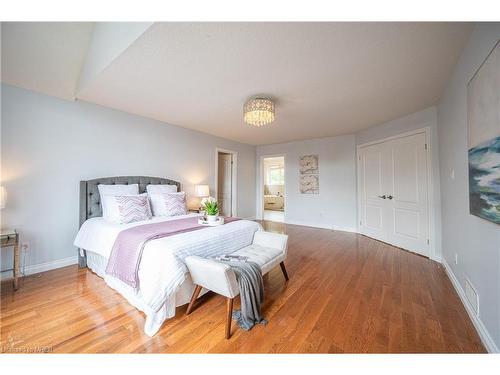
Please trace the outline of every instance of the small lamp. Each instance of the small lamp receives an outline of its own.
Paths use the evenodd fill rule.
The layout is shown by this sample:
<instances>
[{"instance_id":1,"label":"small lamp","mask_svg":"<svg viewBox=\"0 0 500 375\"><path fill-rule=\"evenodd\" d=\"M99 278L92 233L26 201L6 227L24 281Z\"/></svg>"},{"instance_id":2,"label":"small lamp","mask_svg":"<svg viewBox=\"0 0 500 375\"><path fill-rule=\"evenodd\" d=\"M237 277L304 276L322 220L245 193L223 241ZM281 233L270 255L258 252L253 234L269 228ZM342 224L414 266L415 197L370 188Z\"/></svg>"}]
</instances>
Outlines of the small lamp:
<instances>
[{"instance_id":1,"label":"small lamp","mask_svg":"<svg viewBox=\"0 0 500 375\"><path fill-rule=\"evenodd\" d=\"M195 185L195 196L201 198L200 201L200 205L199 210L202 211L203 211L203 199L209 197L210 192L209 191L209 186L207 185Z\"/></svg>"},{"instance_id":2,"label":"small lamp","mask_svg":"<svg viewBox=\"0 0 500 375\"><path fill-rule=\"evenodd\" d=\"M1 186L0 187L0 209L1 209L5 208L7 195L5 187Z\"/></svg>"},{"instance_id":3,"label":"small lamp","mask_svg":"<svg viewBox=\"0 0 500 375\"><path fill-rule=\"evenodd\" d=\"M195 185L195 196L200 197L208 197L209 195L209 186L207 185Z\"/></svg>"}]
</instances>

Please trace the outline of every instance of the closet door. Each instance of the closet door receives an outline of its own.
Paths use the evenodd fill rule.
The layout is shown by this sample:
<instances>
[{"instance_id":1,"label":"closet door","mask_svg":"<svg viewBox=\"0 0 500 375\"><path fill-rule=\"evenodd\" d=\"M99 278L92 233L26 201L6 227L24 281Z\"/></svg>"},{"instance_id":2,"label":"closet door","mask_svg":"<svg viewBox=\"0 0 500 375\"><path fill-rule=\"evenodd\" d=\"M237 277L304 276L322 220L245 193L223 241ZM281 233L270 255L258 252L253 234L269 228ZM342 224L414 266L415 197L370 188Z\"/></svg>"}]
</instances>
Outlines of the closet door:
<instances>
[{"instance_id":1,"label":"closet door","mask_svg":"<svg viewBox=\"0 0 500 375\"><path fill-rule=\"evenodd\" d=\"M389 243L429 257L429 223L428 200L428 173L426 143L425 132L409 136L396 139L389 142L391 170L388 176L385 192L387 194L389 222L387 237Z\"/></svg>"},{"instance_id":2,"label":"closet door","mask_svg":"<svg viewBox=\"0 0 500 375\"><path fill-rule=\"evenodd\" d=\"M385 188L388 172L388 158L387 145L382 143L365 147L360 149L358 169L360 204L360 232L370 237L386 242L388 241L388 236L387 225L388 227L387 202Z\"/></svg>"},{"instance_id":3,"label":"closet door","mask_svg":"<svg viewBox=\"0 0 500 375\"><path fill-rule=\"evenodd\" d=\"M360 227L360 232L368 236L429 257L428 167L427 162L426 137L424 132L400 138L359 148L358 171L358 183Z\"/></svg>"}]
</instances>

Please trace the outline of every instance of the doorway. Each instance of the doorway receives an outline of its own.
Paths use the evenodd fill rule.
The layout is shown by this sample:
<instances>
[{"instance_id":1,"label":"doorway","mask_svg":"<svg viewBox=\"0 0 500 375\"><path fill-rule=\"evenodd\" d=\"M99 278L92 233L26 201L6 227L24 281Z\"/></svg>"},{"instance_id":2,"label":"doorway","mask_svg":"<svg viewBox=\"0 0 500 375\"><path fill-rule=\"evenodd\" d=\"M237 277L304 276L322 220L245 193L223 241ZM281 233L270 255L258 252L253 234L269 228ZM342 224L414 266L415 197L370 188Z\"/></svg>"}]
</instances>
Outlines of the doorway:
<instances>
[{"instance_id":1,"label":"doorway","mask_svg":"<svg viewBox=\"0 0 500 375\"><path fill-rule=\"evenodd\" d=\"M263 179L262 180L263 185L262 189L263 193L262 200L263 211L262 219L275 222L285 222L285 198L286 194L285 189L285 157L281 155L277 156L263 157L262 162Z\"/></svg>"},{"instance_id":2,"label":"doorway","mask_svg":"<svg viewBox=\"0 0 500 375\"><path fill-rule=\"evenodd\" d=\"M364 145L358 147L358 209L360 233L404 249L429 257L430 253L430 212L429 195L430 164L428 152L427 132L423 130L412 133Z\"/></svg>"},{"instance_id":3,"label":"doorway","mask_svg":"<svg viewBox=\"0 0 500 375\"><path fill-rule=\"evenodd\" d=\"M236 201L237 195L236 191L237 163L237 153L233 151L220 149L216 149L215 176L215 192L219 207L219 215L229 217L236 216Z\"/></svg>"}]
</instances>

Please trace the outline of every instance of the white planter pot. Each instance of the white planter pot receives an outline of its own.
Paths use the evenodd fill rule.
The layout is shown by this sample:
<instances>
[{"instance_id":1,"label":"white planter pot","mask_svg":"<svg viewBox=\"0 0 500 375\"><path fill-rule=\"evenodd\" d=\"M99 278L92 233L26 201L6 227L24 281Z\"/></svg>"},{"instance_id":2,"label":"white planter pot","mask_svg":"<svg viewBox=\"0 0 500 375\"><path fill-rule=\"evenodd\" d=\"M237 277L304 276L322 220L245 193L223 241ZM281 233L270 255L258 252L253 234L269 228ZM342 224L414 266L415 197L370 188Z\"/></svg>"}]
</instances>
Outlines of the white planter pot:
<instances>
[{"instance_id":1,"label":"white planter pot","mask_svg":"<svg viewBox=\"0 0 500 375\"><path fill-rule=\"evenodd\" d=\"M213 222L217 221L218 217L217 215L206 215L208 223L209 222Z\"/></svg>"}]
</instances>

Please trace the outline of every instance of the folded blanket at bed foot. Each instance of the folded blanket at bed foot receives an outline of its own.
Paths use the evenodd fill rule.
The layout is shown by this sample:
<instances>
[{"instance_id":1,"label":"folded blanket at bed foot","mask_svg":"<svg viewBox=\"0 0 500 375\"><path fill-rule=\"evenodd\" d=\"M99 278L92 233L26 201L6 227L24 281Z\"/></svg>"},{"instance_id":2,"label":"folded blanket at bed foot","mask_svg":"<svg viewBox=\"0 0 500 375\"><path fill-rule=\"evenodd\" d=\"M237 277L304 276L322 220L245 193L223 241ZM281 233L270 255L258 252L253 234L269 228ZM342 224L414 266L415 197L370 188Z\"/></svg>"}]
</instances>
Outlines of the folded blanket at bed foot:
<instances>
[{"instance_id":1,"label":"folded blanket at bed foot","mask_svg":"<svg viewBox=\"0 0 500 375\"><path fill-rule=\"evenodd\" d=\"M264 299L264 292L262 272L260 267L257 263L251 262L246 262L232 261L229 263L237 278L240 292L241 310L237 310L233 312L232 317L237 323L239 327L245 330L250 330L256 323L267 324L267 322L262 316L261 309Z\"/></svg>"}]
</instances>

